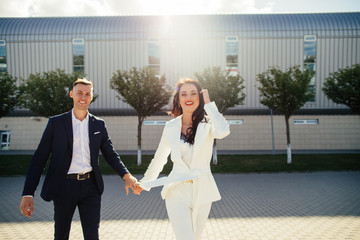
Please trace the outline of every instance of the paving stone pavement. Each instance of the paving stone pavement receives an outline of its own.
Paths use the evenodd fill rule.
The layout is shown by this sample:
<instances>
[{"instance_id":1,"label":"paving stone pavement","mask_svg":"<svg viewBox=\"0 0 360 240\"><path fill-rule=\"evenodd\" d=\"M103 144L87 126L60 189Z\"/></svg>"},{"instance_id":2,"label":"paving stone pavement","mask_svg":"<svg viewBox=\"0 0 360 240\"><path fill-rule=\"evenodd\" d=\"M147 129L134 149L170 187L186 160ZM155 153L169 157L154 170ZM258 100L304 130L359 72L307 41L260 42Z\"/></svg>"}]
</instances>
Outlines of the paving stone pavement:
<instances>
[{"instance_id":1,"label":"paving stone pavement","mask_svg":"<svg viewBox=\"0 0 360 240\"><path fill-rule=\"evenodd\" d=\"M244 239L248 240L293 239L360 239L360 172L313 172L315 173L231 174L214 174L215 178L222 196L222 200L214 203L202 237L203 240L210 240L227 239L231 240ZM161 188L156 188L148 192L144 192L139 196L132 195L126 196L124 190L124 183L118 176L112 175L104 175L105 189L102 200L102 208L100 230L100 239L106 240L121 239L157 240L166 239L171 240L175 239L171 226L168 220L164 202L160 196ZM20 197L25 178L20 177L0 177L0 240L35 239L53 239L53 204L40 199L38 190L35 201L35 212L30 219L22 216L19 209ZM73 220L70 239L84 239L77 211ZM137 179L142 177L136 174Z\"/></svg>"}]
</instances>

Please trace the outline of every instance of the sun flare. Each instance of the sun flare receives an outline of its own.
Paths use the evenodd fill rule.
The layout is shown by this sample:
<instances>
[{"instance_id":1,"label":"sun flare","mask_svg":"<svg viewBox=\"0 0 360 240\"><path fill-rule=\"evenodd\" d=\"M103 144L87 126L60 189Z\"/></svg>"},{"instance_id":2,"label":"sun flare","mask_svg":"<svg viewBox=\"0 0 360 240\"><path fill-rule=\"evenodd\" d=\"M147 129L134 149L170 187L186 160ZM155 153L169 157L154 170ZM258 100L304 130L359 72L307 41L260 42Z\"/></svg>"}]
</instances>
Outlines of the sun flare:
<instances>
[{"instance_id":1,"label":"sun flare","mask_svg":"<svg viewBox=\"0 0 360 240\"><path fill-rule=\"evenodd\" d=\"M181 15L196 14L215 13L221 6L221 1L215 0L196 0L198 1L190 0L151 0L153 1L145 0L140 0L141 4L141 8L144 15Z\"/></svg>"}]
</instances>

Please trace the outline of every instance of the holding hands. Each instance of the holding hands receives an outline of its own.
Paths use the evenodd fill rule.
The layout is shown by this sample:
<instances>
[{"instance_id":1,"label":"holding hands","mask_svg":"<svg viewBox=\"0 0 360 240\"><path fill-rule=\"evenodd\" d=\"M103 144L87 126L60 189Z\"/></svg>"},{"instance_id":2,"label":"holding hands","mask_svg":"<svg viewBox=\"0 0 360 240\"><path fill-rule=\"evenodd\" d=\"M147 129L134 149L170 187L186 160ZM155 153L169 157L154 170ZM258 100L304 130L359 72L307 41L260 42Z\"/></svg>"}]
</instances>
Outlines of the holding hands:
<instances>
[{"instance_id":1,"label":"holding hands","mask_svg":"<svg viewBox=\"0 0 360 240\"><path fill-rule=\"evenodd\" d=\"M125 187L126 195L128 195L130 187L133 192L133 194L140 195L140 193L143 189L138 185L140 185L136 178L131 175L132 174L126 173L123 178L125 181Z\"/></svg>"},{"instance_id":2,"label":"holding hands","mask_svg":"<svg viewBox=\"0 0 360 240\"><path fill-rule=\"evenodd\" d=\"M134 194L139 195L140 195L140 193L143 189L139 186L140 184L135 177L128 173L129 174L124 174L126 175L122 178L125 180L125 188L126 194L127 196L129 192L129 188L131 188ZM22 214L27 217L31 217L34 211L34 200L32 196L23 196L20 205L20 209Z\"/></svg>"}]
</instances>

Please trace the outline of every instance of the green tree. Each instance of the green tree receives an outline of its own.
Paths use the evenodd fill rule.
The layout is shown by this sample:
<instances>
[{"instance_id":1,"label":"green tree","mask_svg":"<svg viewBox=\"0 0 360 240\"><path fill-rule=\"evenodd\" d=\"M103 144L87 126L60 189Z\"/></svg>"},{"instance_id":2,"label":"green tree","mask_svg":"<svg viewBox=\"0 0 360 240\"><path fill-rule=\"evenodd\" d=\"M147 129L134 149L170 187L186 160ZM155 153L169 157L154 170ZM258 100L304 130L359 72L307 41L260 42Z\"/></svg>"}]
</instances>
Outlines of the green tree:
<instances>
[{"instance_id":1,"label":"green tree","mask_svg":"<svg viewBox=\"0 0 360 240\"><path fill-rule=\"evenodd\" d=\"M360 114L360 64L356 64L351 67L347 67L343 69L340 68L338 72L331 73L327 80L324 84L323 90L327 97L336 103L341 104L347 105L355 113Z\"/></svg>"},{"instance_id":2,"label":"green tree","mask_svg":"<svg viewBox=\"0 0 360 240\"><path fill-rule=\"evenodd\" d=\"M0 118L1 118L9 113L17 104L17 102L19 95L18 87L16 85L16 78L12 76L7 72L0 72L0 102L1 106L0 113Z\"/></svg>"},{"instance_id":3,"label":"green tree","mask_svg":"<svg viewBox=\"0 0 360 240\"><path fill-rule=\"evenodd\" d=\"M258 88L260 92L260 102L271 109L279 112L285 116L287 143L287 163L291 164L291 150L290 137L289 118L293 115L294 111L302 107L306 102L312 98L314 93L308 90L310 81L316 72L308 70L301 71L299 66L294 66L289 68L284 73L276 67L273 67L264 72L257 75L257 81L261 84Z\"/></svg>"},{"instance_id":4,"label":"green tree","mask_svg":"<svg viewBox=\"0 0 360 240\"><path fill-rule=\"evenodd\" d=\"M164 74L159 78L157 77L155 72L149 67L139 68L134 67L127 71L118 71L114 73L110 82L110 87L118 93L117 97L134 108L138 115L138 133L137 137L138 147L138 153L137 164L141 165L141 131L143 122L146 117L150 116L154 113L160 111L164 106L168 104L172 93L170 86L166 84L166 79Z\"/></svg>"},{"instance_id":5,"label":"green tree","mask_svg":"<svg viewBox=\"0 0 360 240\"><path fill-rule=\"evenodd\" d=\"M76 72L70 74L66 74L64 70L57 69L56 71L51 71L42 73L30 74L29 79L23 81L22 85L20 86L22 94L21 99L22 105L27 108L35 114L46 117L48 117L62 113L70 110L73 106L73 100L69 96L69 91L72 89L72 85L75 80L84 76ZM93 101L94 101L96 97L95 95Z\"/></svg>"},{"instance_id":6,"label":"green tree","mask_svg":"<svg viewBox=\"0 0 360 240\"><path fill-rule=\"evenodd\" d=\"M225 112L228 108L233 107L237 105L243 104L246 95L243 91L245 87L244 84L244 80L239 74L231 75L229 71L225 71L221 69L221 67L210 67L205 69L202 73L196 73L195 75L202 87L208 90L211 100L215 102L220 112L221 113ZM213 162L216 166L217 162L217 158L216 139L213 146Z\"/></svg>"}]
</instances>

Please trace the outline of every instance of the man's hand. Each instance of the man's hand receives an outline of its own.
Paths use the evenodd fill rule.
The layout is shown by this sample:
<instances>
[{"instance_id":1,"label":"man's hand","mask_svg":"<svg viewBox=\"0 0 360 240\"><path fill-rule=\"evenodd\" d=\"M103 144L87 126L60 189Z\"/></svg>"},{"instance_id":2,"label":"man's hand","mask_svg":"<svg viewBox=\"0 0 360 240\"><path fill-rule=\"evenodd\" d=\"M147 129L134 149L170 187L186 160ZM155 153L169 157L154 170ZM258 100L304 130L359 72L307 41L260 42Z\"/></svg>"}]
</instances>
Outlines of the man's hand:
<instances>
[{"instance_id":1,"label":"man's hand","mask_svg":"<svg viewBox=\"0 0 360 240\"><path fill-rule=\"evenodd\" d=\"M128 195L129 191L128 189L131 188L134 194L139 195L141 194L139 193L143 190L139 185L137 179L130 174L128 173L126 174L125 174L123 178L125 181L125 187L126 195Z\"/></svg>"},{"instance_id":2,"label":"man's hand","mask_svg":"<svg viewBox=\"0 0 360 240\"><path fill-rule=\"evenodd\" d=\"M20 205L20 209L22 214L27 217L31 217L31 216L34 211L34 201L33 197L25 196L23 196Z\"/></svg>"}]
</instances>

